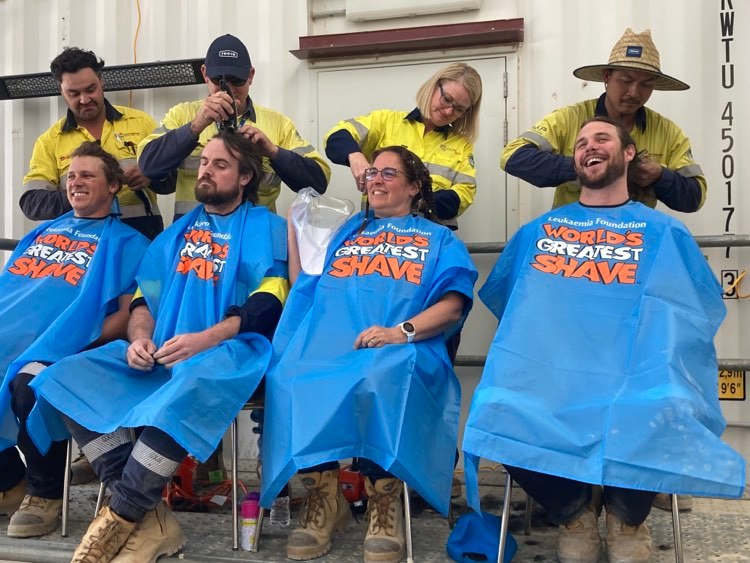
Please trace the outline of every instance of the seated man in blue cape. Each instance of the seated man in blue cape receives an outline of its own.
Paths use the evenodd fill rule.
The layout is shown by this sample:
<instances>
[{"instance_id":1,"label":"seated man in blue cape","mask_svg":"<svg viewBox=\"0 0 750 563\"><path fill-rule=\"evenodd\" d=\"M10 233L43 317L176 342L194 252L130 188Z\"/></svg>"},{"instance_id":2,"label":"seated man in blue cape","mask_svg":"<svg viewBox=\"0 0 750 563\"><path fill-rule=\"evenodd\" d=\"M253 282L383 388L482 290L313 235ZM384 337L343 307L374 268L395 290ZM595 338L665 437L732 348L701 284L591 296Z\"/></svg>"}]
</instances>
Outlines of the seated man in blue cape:
<instances>
[{"instance_id":1,"label":"seated man in blue cape","mask_svg":"<svg viewBox=\"0 0 750 563\"><path fill-rule=\"evenodd\" d=\"M38 395L64 415L69 428L99 477L112 491L111 499L92 523L75 552L73 561L154 561L159 555L175 553L185 541L174 515L161 502L162 491L188 452L203 462L212 452L235 416L255 390L272 357L270 340L288 292L285 221L256 204L261 160L251 142L234 133L221 132L202 150L195 194L201 204L156 238L149 248L137 277L138 291L132 305L127 339L66 359L33 383ZM125 428L144 427L136 444L132 446Z\"/></svg>"},{"instance_id":2,"label":"seated man in blue cape","mask_svg":"<svg viewBox=\"0 0 750 563\"><path fill-rule=\"evenodd\" d=\"M65 187L72 211L32 230L17 246L0 276L0 413L0 514L12 515L7 531L8 537L30 537L44 535L57 527L61 512L65 466L66 440L55 441L42 454L30 437L26 422L37 400L28 383L50 364L82 350L124 336L128 319L128 307L135 289L135 276L148 244L147 239L109 213L115 196L123 184L124 176L116 159L94 142L85 142L72 153ZM18 453L23 453L25 464Z\"/></svg>"},{"instance_id":3,"label":"seated man in blue cape","mask_svg":"<svg viewBox=\"0 0 750 563\"><path fill-rule=\"evenodd\" d=\"M387 147L374 152L372 167L366 170L367 209L347 221L329 244L322 275L299 274L274 339L274 365L267 378L261 501L266 507L298 469L308 494L299 519L300 527L291 532L287 541L287 557L301 561L322 556L331 549L331 531L345 527L351 513L338 485L338 460L356 456L361 459L369 501L369 525L364 544L364 561L400 561L405 548L400 478L412 485L426 500L445 514L449 506L460 403L460 387L446 352L445 334L458 326L470 309L477 274L464 245L449 229L435 222L430 174L419 158L404 147ZM290 228L290 271L292 279L299 270L296 240ZM414 214L419 210L432 220Z\"/></svg>"},{"instance_id":4,"label":"seated man in blue cape","mask_svg":"<svg viewBox=\"0 0 750 563\"><path fill-rule=\"evenodd\" d=\"M523 227L508 244L479 295L500 321L468 416L463 445L466 456L467 500L478 509L476 473L480 456L503 463L512 477L559 523L558 558L564 562L599 562L601 543L596 522L602 506L597 486L602 484L607 526L606 546L610 563L649 561L653 547L646 521L655 492L741 497L745 481L745 464L741 457L718 438L725 427L717 396L717 364L713 338L725 314L719 285L695 241L681 222L629 199L627 172L636 155L635 143L620 123L603 116L586 121L576 138L574 160L582 188L580 201L546 213Z\"/></svg>"}]
</instances>

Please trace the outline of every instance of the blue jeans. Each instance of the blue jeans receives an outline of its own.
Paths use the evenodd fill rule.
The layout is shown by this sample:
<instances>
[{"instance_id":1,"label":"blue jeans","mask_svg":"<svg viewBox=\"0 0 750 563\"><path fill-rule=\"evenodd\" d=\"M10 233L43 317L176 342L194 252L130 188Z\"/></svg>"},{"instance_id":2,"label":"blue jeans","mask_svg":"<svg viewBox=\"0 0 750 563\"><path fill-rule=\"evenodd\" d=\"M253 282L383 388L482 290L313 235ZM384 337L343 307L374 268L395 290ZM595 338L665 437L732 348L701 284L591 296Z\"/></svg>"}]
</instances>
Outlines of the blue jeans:
<instances>
[{"instance_id":1,"label":"blue jeans","mask_svg":"<svg viewBox=\"0 0 750 563\"><path fill-rule=\"evenodd\" d=\"M66 416L65 421L71 433L91 464L99 479L104 482L113 493L109 505L113 511L128 521L141 522L148 511L153 510L161 500L164 488L187 454L186 450L160 429L153 427L143 428L135 444L131 443L129 431L122 428L112 433L102 434L88 430Z\"/></svg>"},{"instance_id":2,"label":"blue jeans","mask_svg":"<svg viewBox=\"0 0 750 563\"><path fill-rule=\"evenodd\" d=\"M593 485L564 478L535 472L520 468L504 465L511 477L537 502L543 506L551 520L557 524L566 524L579 518L591 504ZM608 486L604 486L604 503L608 511L628 526L637 526L645 521L650 512L652 503L656 493Z\"/></svg>"}]
</instances>

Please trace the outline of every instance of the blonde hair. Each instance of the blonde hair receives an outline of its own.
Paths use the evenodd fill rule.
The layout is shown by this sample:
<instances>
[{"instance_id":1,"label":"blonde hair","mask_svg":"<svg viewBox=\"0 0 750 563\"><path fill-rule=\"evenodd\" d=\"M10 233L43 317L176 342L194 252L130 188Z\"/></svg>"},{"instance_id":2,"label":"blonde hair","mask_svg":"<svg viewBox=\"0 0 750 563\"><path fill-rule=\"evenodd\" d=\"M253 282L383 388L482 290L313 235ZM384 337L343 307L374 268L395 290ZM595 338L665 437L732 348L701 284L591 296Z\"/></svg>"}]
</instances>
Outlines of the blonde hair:
<instances>
[{"instance_id":1,"label":"blonde hair","mask_svg":"<svg viewBox=\"0 0 750 563\"><path fill-rule=\"evenodd\" d=\"M448 81L454 81L460 83L466 88L471 100L471 104L467 111L452 123L453 130L473 143L478 135L478 116L481 104L482 90L481 77L473 67L461 62L454 62L440 69L419 88L416 98L417 106L423 117L431 119L430 107L433 94L439 84Z\"/></svg>"}]
</instances>

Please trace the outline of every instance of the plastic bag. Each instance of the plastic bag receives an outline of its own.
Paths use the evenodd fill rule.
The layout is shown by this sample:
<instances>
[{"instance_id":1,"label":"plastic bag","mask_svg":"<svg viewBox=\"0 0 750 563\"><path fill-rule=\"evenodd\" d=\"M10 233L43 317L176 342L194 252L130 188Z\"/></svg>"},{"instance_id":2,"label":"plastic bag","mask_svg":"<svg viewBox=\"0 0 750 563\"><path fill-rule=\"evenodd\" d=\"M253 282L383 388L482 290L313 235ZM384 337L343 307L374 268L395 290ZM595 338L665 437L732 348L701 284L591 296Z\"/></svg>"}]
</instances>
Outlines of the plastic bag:
<instances>
[{"instance_id":1,"label":"plastic bag","mask_svg":"<svg viewBox=\"0 0 750 563\"><path fill-rule=\"evenodd\" d=\"M290 207L289 219L294 227L300 255L301 266L304 272L311 275L318 275L322 273L328 245L334 235L354 211L354 205L351 201L318 194L314 189L308 187L301 189Z\"/></svg>"}]
</instances>

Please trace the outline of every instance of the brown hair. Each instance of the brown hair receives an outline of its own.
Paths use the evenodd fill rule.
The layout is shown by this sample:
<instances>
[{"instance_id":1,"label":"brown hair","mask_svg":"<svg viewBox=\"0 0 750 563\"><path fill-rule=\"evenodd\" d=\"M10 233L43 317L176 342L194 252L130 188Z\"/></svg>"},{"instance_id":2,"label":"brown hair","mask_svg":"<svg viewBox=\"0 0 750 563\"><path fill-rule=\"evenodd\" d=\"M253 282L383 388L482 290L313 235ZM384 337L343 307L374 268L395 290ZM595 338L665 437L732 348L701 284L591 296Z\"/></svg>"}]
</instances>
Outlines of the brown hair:
<instances>
[{"instance_id":1,"label":"brown hair","mask_svg":"<svg viewBox=\"0 0 750 563\"><path fill-rule=\"evenodd\" d=\"M243 188L243 201L249 201L254 204L258 204L258 192L260 183L262 167L262 158L259 150L255 144L245 137L233 131L222 130L214 137L222 140L228 152L238 160L239 174L251 174L251 179Z\"/></svg>"},{"instance_id":2,"label":"brown hair","mask_svg":"<svg viewBox=\"0 0 750 563\"><path fill-rule=\"evenodd\" d=\"M114 183L118 185L118 192L125 182L125 177L118 161L114 156L103 149L98 141L85 141L80 145L71 153L70 158L81 157L93 157L101 160L104 171L106 180L108 184Z\"/></svg>"}]
</instances>

